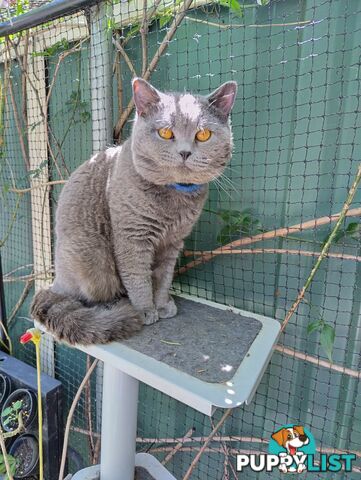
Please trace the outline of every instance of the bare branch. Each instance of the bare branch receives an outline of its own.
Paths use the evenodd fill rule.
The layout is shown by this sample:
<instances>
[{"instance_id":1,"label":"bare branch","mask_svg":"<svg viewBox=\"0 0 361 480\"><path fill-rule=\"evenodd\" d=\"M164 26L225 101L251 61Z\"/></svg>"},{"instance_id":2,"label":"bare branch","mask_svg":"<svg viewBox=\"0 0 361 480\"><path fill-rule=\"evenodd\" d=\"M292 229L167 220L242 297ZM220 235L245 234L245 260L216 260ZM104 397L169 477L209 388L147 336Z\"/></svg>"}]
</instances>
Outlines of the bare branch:
<instances>
[{"instance_id":1,"label":"bare branch","mask_svg":"<svg viewBox=\"0 0 361 480\"><path fill-rule=\"evenodd\" d=\"M196 23L204 24L218 28L224 30L243 28L250 28L283 27L288 26L307 25L312 23L312 20L307 20L298 22L280 23L256 24L227 24L212 22L207 21L192 17L186 16L185 19Z\"/></svg>"},{"instance_id":2,"label":"bare branch","mask_svg":"<svg viewBox=\"0 0 361 480\"><path fill-rule=\"evenodd\" d=\"M322 360L317 357L312 356L292 349L281 345L276 345L275 350L282 354L283 354L302 360L306 361L315 365L330 369L337 372L356 378L361 379L361 370L355 370Z\"/></svg>"},{"instance_id":3,"label":"bare branch","mask_svg":"<svg viewBox=\"0 0 361 480\"><path fill-rule=\"evenodd\" d=\"M194 0L185 0L181 8L178 13L175 17L172 23L163 40L150 63L143 76L143 79L148 80L156 67L161 57L167 48L169 44L176 32L180 24L184 18L193 1ZM114 130L114 136L118 139L121 131L123 127L127 121L134 107L134 102L132 98L126 108L120 117Z\"/></svg>"},{"instance_id":4,"label":"bare branch","mask_svg":"<svg viewBox=\"0 0 361 480\"><path fill-rule=\"evenodd\" d=\"M122 46L118 40L113 37L112 38L112 42L124 59L129 69L134 77L138 76L137 75L137 74L133 65L133 64L130 59L125 50Z\"/></svg>"},{"instance_id":5,"label":"bare branch","mask_svg":"<svg viewBox=\"0 0 361 480\"><path fill-rule=\"evenodd\" d=\"M142 51L142 76L144 76L147 68L148 60L148 45L147 41L148 31L148 27L147 4L147 0L143 0L143 15L142 22L140 30L141 35Z\"/></svg>"},{"instance_id":6,"label":"bare branch","mask_svg":"<svg viewBox=\"0 0 361 480\"><path fill-rule=\"evenodd\" d=\"M183 438L179 440L179 441L175 446L166 456L161 463L163 464L161 465L166 465L181 448L186 440L191 438L194 430L193 428L190 428Z\"/></svg>"},{"instance_id":7,"label":"bare branch","mask_svg":"<svg viewBox=\"0 0 361 480\"><path fill-rule=\"evenodd\" d=\"M27 297L30 291L33 281L34 280L28 280L26 283L22 293L16 304L13 309L7 321L8 325L9 327L11 323L15 318L19 310L23 304Z\"/></svg>"},{"instance_id":8,"label":"bare branch","mask_svg":"<svg viewBox=\"0 0 361 480\"><path fill-rule=\"evenodd\" d=\"M66 426L64 434L64 438L60 468L58 480L63 480L66 460L67 455L67 451L70 429L74 412L80 398L82 392L85 386L89 380L94 370L98 363L98 360L94 360L94 361L87 371L77 391L72 403L67 417Z\"/></svg>"},{"instance_id":9,"label":"bare branch","mask_svg":"<svg viewBox=\"0 0 361 480\"><path fill-rule=\"evenodd\" d=\"M65 184L68 180L56 180L54 181L44 182L35 184L31 187L23 189L15 188L10 188L9 191L14 193L21 194L27 193L32 191L36 189L57 185L61 185Z\"/></svg>"},{"instance_id":10,"label":"bare branch","mask_svg":"<svg viewBox=\"0 0 361 480\"><path fill-rule=\"evenodd\" d=\"M309 251L306 250L288 249L260 248L262 249L248 249L226 250L221 253L222 255L227 254L269 254L284 254L293 255L314 257L315 256L319 256L321 252ZM326 257L361 262L361 256L349 255L350 254L332 253L328 252ZM185 257L191 256L195 256L214 255L214 251L191 251L187 250L183 252Z\"/></svg>"},{"instance_id":11,"label":"bare branch","mask_svg":"<svg viewBox=\"0 0 361 480\"><path fill-rule=\"evenodd\" d=\"M208 437L191 463L184 477L183 476L183 480L189 480L190 477L199 460L211 441L218 431L223 425L226 420L231 413L233 409L227 409L220 420L217 424L212 430L212 431Z\"/></svg>"},{"instance_id":12,"label":"bare branch","mask_svg":"<svg viewBox=\"0 0 361 480\"><path fill-rule=\"evenodd\" d=\"M177 272L179 274L183 273L214 258L214 256L222 254L237 247L243 246L262 241L269 240L279 237L285 237L290 234L310 229L314 229L320 226L329 224L339 219L341 212L333 215L318 218L305 222L288 227L284 227L249 237L242 238L229 243L212 251L212 254L206 254L199 258L178 269ZM346 212L345 217L354 216L361 216L361 208L354 208L356 209L351 209Z\"/></svg>"}]
</instances>

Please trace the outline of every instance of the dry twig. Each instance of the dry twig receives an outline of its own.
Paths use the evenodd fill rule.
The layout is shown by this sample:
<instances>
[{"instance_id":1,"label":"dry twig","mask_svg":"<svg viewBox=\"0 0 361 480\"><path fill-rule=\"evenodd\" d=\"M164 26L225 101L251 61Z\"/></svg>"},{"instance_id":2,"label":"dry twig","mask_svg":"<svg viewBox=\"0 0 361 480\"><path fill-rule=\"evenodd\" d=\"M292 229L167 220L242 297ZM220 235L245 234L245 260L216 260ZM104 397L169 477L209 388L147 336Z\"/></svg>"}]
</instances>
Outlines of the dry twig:
<instances>
[{"instance_id":1,"label":"dry twig","mask_svg":"<svg viewBox=\"0 0 361 480\"><path fill-rule=\"evenodd\" d=\"M37 183L32 186L28 188L21 189L14 187L9 189L9 191L14 193L21 194L27 193L32 191L38 189L45 187L57 185L61 185L65 184L68 180L54 180L56 181L51 181L39 183Z\"/></svg>"},{"instance_id":2,"label":"dry twig","mask_svg":"<svg viewBox=\"0 0 361 480\"><path fill-rule=\"evenodd\" d=\"M8 327L15 318L19 310L23 304L27 297L30 291L33 281L34 280L28 280L26 283L22 293L16 304L11 312L7 321Z\"/></svg>"},{"instance_id":3,"label":"dry twig","mask_svg":"<svg viewBox=\"0 0 361 480\"><path fill-rule=\"evenodd\" d=\"M231 413L233 409L227 409L220 420L217 424L212 430L212 431L208 437L191 463L184 477L183 476L183 480L188 480L190 477L199 460L211 441L218 431L223 425L226 420Z\"/></svg>"},{"instance_id":4,"label":"dry twig","mask_svg":"<svg viewBox=\"0 0 361 480\"><path fill-rule=\"evenodd\" d=\"M142 76L144 76L147 68L148 60L148 44L147 40L148 34L148 27L147 4L147 0L143 0L143 12L142 23L140 29L142 48Z\"/></svg>"},{"instance_id":5,"label":"dry twig","mask_svg":"<svg viewBox=\"0 0 361 480\"><path fill-rule=\"evenodd\" d=\"M98 363L98 360L94 360L94 361L86 373L77 391L72 403L67 417L66 426L64 434L64 438L60 468L58 480L63 480L64 475L65 465L67 455L67 451L69 436L71 424L74 412L83 390L88 381L89 381L90 377Z\"/></svg>"},{"instance_id":6,"label":"dry twig","mask_svg":"<svg viewBox=\"0 0 361 480\"><path fill-rule=\"evenodd\" d=\"M350 376L354 378L361 379L361 371L348 368L326 361L322 360L317 357L312 356L292 349L279 344L275 346L275 350L282 354L284 354L296 358L300 360L306 361L315 365L330 369L339 373L344 374Z\"/></svg>"},{"instance_id":7,"label":"dry twig","mask_svg":"<svg viewBox=\"0 0 361 480\"><path fill-rule=\"evenodd\" d=\"M181 8L172 23L164 38L145 72L143 76L143 80L148 80L156 67L161 57L167 48L169 44L176 32L179 25L185 17L187 11L190 7L193 1L194 0L185 0ZM134 107L134 102L132 98L126 108L121 115L118 121L114 130L114 138L119 139L120 132L127 121Z\"/></svg>"},{"instance_id":8,"label":"dry twig","mask_svg":"<svg viewBox=\"0 0 361 480\"><path fill-rule=\"evenodd\" d=\"M91 458L91 464L94 464L93 459L94 461L95 447L93 436L92 416L91 393L91 383L87 382L85 389L86 410L87 416L87 421L89 434L88 439ZM87 372L90 368L91 357L87 354L86 361L86 366Z\"/></svg>"},{"instance_id":9,"label":"dry twig","mask_svg":"<svg viewBox=\"0 0 361 480\"><path fill-rule=\"evenodd\" d=\"M289 255L310 256L310 257L319 256L321 252L309 251L306 250L288 249L260 248L262 249L246 249L228 250L222 251L221 255L228 254L285 254ZM327 258L333 258L361 262L361 256L358 256L340 253L332 253L328 252L326 255ZM185 257L190 256L194 256L213 255L214 251L191 251L187 250L183 253Z\"/></svg>"},{"instance_id":10,"label":"dry twig","mask_svg":"<svg viewBox=\"0 0 361 480\"><path fill-rule=\"evenodd\" d=\"M161 463L163 464L161 465L166 465L181 448L187 439L191 439L194 429L192 428L188 430L188 431L183 438L179 440L179 441L175 446L166 456Z\"/></svg>"},{"instance_id":11,"label":"dry twig","mask_svg":"<svg viewBox=\"0 0 361 480\"><path fill-rule=\"evenodd\" d=\"M138 76L137 75L133 64L125 50L119 41L113 37L112 38L112 42L124 59L129 69L133 76L134 77Z\"/></svg>"},{"instance_id":12,"label":"dry twig","mask_svg":"<svg viewBox=\"0 0 361 480\"><path fill-rule=\"evenodd\" d=\"M188 270L206 262L214 258L214 256L222 254L226 251L232 250L232 249L262 241L269 240L279 237L285 237L291 234L309 229L313 229L323 225L326 225L338 220L342 212L329 216L321 217L288 227L284 227L252 236L239 239L229 243L214 250L211 253L203 255L199 258L178 269L176 273L180 274L185 272ZM345 217L354 216L361 216L361 208L355 208L349 210L345 213Z\"/></svg>"}]
</instances>

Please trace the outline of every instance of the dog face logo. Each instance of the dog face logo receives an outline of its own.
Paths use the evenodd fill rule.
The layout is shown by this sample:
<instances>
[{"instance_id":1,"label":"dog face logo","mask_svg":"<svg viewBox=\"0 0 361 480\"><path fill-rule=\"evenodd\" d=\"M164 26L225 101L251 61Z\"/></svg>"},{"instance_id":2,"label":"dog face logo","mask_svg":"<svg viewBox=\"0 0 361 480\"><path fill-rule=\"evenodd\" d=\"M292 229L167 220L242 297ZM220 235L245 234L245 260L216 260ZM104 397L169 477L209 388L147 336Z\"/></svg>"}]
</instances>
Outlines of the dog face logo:
<instances>
[{"instance_id":1,"label":"dog face logo","mask_svg":"<svg viewBox=\"0 0 361 480\"><path fill-rule=\"evenodd\" d=\"M309 443L309 439L305 433L303 426L295 426L288 428L283 428L272 435L272 437L279 445L284 447L290 455L294 455L297 453L297 449Z\"/></svg>"},{"instance_id":2,"label":"dog face logo","mask_svg":"<svg viewBox=\"0 0 361 480\"><path fill-rule=\"evenodd\" d=\"M304 453L309 453L302 448L310 444L310 440L309 436L305 431L303 427L299 425L293 425L291 426L286 426L275 432L271 437L277 444L279 448L277 453L280 457L291 456L294 458L299 457L300 459ZM281 472L285 473L289 472L300 473L306 470L306 464L298 462L288 466L284 464L280 464L279 468Z\"/></svg>"}]
</instances>

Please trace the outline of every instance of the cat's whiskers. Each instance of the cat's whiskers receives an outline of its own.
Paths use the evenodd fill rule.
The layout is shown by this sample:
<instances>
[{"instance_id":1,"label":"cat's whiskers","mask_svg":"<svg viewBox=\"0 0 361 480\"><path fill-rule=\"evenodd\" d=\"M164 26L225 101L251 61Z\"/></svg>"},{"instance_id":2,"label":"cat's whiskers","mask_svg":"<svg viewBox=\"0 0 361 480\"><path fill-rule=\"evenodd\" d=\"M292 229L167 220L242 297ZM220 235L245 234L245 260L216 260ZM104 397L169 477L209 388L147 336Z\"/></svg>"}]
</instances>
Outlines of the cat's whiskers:
<instances>
[{"instance_id":1,"label":"cat's whiskers","mask_svg":"<svg viewBox=\"0 0 361 480\"><path fill-rule=\"evenodd\" d=\"M224 180L227 186L233 189L235 191L233 192L239 193L239 189L238 191L233 181L223 173L219 176L220 181L221 180Z\"/></svg>"},{"instance_id":2,"label":"cat's whiskers","mask_svg":"<svg viewBox=\"0 0 361 480\"><path fill-rule=\"evenodd\" d=\"M219 191L218 187L217 189L221 197L221 191L225 193L231 201L232 200L233 200L231 195L230 192L228 192L222 184L217 176L214 176L212 180L215 184L217 186L221 189Z\"/></svg>"}]
</instances>

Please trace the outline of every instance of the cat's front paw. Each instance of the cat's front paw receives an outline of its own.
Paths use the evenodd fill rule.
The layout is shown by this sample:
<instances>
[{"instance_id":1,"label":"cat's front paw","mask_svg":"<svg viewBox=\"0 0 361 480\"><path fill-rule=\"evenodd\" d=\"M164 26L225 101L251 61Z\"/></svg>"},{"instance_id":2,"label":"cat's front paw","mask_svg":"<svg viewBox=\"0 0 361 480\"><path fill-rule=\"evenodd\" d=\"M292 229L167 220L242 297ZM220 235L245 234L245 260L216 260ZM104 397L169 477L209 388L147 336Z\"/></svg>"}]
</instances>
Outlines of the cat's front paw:
<instances>
[{"instance_id":1,"label":"cat's front paw","mask_svg":"<svg viewBox=\"0 0 361 480\"><path fill-rule=\"evenodd\" d=\"M175 317L177 313L177 307L173 299L174 298L170 298L168 302L165 306L158 308L158 310L159 318L163 319Z\"/></svg>"},{"instance_id":2,"label":"cat's front paw","mask_svg":"<svg viewBox=\"0 0 361 480\"><path fill-rule=\"evenodd\" d=\"M145 311L144 314L144 324L147 325L151 325L157 322L159 319L158 311L156 310L152 310L148 311Z\"/></svg>"}]
</instances>

